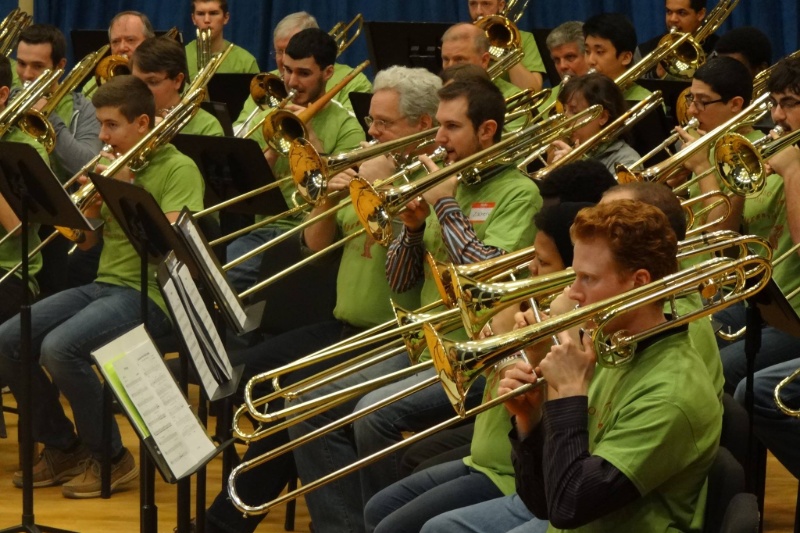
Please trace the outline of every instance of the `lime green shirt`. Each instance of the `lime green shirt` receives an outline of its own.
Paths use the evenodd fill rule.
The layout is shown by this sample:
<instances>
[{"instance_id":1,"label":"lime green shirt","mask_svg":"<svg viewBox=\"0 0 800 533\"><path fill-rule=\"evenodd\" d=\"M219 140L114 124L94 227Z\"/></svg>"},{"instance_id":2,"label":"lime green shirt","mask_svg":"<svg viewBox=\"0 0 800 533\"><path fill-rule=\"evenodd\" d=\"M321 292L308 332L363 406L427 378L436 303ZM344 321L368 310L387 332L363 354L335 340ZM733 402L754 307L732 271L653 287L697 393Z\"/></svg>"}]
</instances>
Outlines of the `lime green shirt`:
<instances>
[{"instance_id":1,"label":"lime green shirt","mask_svg":"<svg viewBox=\"0 0 800 533\"><path fill-rule=\"evenodd\" d=\"M632 101L637 102L642 100L648 96L653 93L647 89L638 84L634 83L624 91L624 99L627 101Z\"/></svg>"},{"instance_id":2,"label":"lime green shirt","mask_svg":"<svg viewBox=\"0 0 800 533\"><path fill-rule=\"evenodd\" d=\"M413 290L397 293L391 290L385 277L386 249L365 232L363 234L345 244L337 276L337 294L336 303L333 313L336 318L358 327L370 327L394 319L391 301L406 309L415 309L419 307L419 293ZM340 210L335 217L342 233L346 236L363 229L354 209L351 205Z\"/></svg>"},{"instance_id":3,"label":"lime green shirt","mask_svg":"<svg viewBox=\"0 0 800 533\"><path fill-rule=\"evenodd\" d=\"M147 167L136 175L134 182L152 194L164 213L181 211L184 206L195 212L203 209L204 182L199 170L192 160L178 151L173 145L168 144L156 149ZM121 286L126 286L137 290L141 288L140 275L140 257L105 204L101 208L101 216L104 222L103 229L104 244L100 259L96 281ZM166 313L166 307L155 277L156 265L149 265L148 297Z\"/></svg>"},{"instance_id":4,"label":"lime green shirt","mask_svg":"<svg viewBox=\"0 0 800 533\"><path fill-rule=\"evenodd\" d=\"M0 245L0 269L8 271L19 263L22 257L20 236L12 236ZM2 141L24 143L34 147L45 162L49 164L49 155L42 145L16 127L12 127L2 138ZM37 254L29 261L29 272L30 276L29 287L32 293L36 294L38 290L38 285L34 276L42 269L42 254ZM29 251L41 243L37 224L30 224L28 231L28 241ZM8 232L0 225L0 238L4 237ZM22 274L19 270L14 274L21 279Z\"/></svg>"},{"instance_id":5,"label":"lime green shirt","mask_svg":"<svg viewBox=\"0 0 800 533\"><path fill-rule=\"evenodd\" d=\"M187 134L213 136L224 136L224 132L222 127L218 120L213 115L202 109L199 109L192 119L181 129L180 133Z\"/></svg>"},{"instance_id":6,"label":"lime green shirt","mask_svg":"<svg viewBox=\"0 0 800 533\"><path fill-rule=\"evenodd\" d=\"M254 56L244 49L235 44L233 48L219 67L216 73L249 73L256 74L260 72L257 62ZM197 44L195 39L185 46L189 75L189 79L194 79L198 72L197 65ZM224 41L225 48L231 43Z\"/></svg>"},{"instance_id":7,"label":"lime green shirt","mask_svg":"<svg viewBox=\"0 0 800 533\"><path fill-rule=\"evenodd\" d=\"M711 380L687 333L679 332L659 340L636 355L632 364L618 368L597 367L588 392L589 405L588 412L589 450L592 455L602 457L623 473L636 487L642 496L634 502L571 532L701 532L705 503L705 481L716 454L721 430L722 410ZM561 531L551 526L548 531Z\"/></svg>"},{"instance_id":8,"label":"lime green shirt","mask_svg":"<svg viewBox=\"0 0 800 533\"><path fill-rule=\"evenodd\" d=\"M349 96L350 92L359 92L372 93L372 85L368 78L362 72L355 77L340 91L332 99L343 105L348 111L353 111ZM326 92L340 82L352 70L351 66L335 63L333 75L326 84ZM234 124L238 125L244 122L256 106L255 102L251 96L248 96L241 111ZM270 72L270 74L279 75L277 69Z\"/></svg>"}]
</instances>

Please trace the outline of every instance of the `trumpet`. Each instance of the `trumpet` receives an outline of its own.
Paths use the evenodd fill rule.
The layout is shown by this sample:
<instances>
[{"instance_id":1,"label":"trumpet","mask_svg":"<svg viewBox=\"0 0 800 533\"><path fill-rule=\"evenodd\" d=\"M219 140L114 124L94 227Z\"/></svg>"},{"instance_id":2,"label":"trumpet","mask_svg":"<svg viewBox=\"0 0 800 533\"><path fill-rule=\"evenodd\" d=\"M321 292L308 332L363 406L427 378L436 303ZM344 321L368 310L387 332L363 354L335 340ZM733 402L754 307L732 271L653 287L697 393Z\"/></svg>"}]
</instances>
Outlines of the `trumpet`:
<instances>
[{"instance_id":1,"label":"trumpet","mask_svg":"<svg viewBox=\"0 0 800 533\"><path fill-rule=\"evenodd\" d=\"M351 21L346 24L342 22L337 22L329 32L329 35L335 40L337 47L337 56L342 54L357 38L361 33L363 26L363 16L359 12ZM353 35L348 38L348 35L355 25L355 29Z\"/></svg>"},{"instance_id":2,"label":"trumpet","mask_svg":"<svg viewBox=\"0 0 800 533\"><path fill-rule=\"evenodd\" d=\"M56 109L62 98L75 89L92 70L109 49L109 45L105 45L99 49L86 55L81 61L77 63L59 86L49 97L46 104L39 110L31 107L19 122L19 126L24 132L37 140L45 148L48 153L52 153L56 142L56 134L48 119L51 113Z\"/></svg>"},{"instance_id":3,"label":"trumpet","mask_svg":"<svg viewBox=\"0 0 800 533\"><path fill-rule=\"evenodd\" d=\"M269 114L263 125L262 132L269 147L284 156L288 155L291 142L295 139L302 137L307 137L306 124L340 91L370 64L368 60L363 62L354 69L337 84L312 104L297 114L281 109Z\"/></svg>"},{"instance_id":4,"label":"trumpet","mask_svg":"<svg viewBox=\"0 0 800 533\"><path fill-rule=\"evenodd\" d=\"M412 183L387 190L378 193L375 188L364 180L356 178L350 183L350 193L357 213L362 224L378 243L387 244L392 240L391 220L409 201L453 175L458 173L458 179L467 184L479 183L485 176L481 175L491 166L516 160L520 153L530 150L530 146L549 142L553 139L564 135L564 130L581 127L599 116L602 107L595 105L571 117L565 118L558 116L506 136L499 142L472 155L432 173Z\"/></svg>"}]
</instances>

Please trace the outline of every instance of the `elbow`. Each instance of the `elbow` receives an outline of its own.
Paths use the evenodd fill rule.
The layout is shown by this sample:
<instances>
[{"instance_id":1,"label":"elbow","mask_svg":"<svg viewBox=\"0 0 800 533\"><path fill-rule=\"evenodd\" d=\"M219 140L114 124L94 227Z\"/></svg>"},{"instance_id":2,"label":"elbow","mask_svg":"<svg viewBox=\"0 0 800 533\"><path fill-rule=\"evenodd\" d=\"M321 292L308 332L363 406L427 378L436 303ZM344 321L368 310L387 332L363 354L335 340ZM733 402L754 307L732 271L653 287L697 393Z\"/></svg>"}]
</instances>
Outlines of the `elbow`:
<instances>
[{"instance_id":1,"label":"elbow","mask_svg":"<svg viewBox=\"0 0 800 533\"><path fill-rule=\"evenodd\" d=\"M566 513L552 510L548 513L548 517L550 524L559 529L574 529L586 525L586 521L577 519L572 513Z\"/></svg>"}]
</instances>

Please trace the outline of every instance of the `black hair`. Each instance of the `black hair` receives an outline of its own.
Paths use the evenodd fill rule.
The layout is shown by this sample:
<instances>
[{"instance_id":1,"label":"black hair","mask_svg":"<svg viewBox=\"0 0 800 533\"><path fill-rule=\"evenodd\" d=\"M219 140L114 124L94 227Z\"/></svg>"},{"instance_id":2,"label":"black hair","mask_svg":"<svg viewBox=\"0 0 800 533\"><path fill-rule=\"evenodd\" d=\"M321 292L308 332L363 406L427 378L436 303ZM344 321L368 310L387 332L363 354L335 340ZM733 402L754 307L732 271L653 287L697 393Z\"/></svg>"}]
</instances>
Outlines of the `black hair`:
<instances>
[{"instance_id":1,"label":"black hair","mask_svg":"<svg viewBox=\"0 0 800 533\"><path fill-rule=\"evenodd\" d=\"M738 95L743 98L745 107L750 103L753 90L753 83L750 72L744 64L737 60L726 56L719 56L710 59L697 69L694 76L695 79L705 83L715 92L719 94L723 102L727 102Z\"/></svg>"},{"instance_id":2,"label":"black hair","mask_svg":"<svg viewBox=\"0 0 800 533\"><path fill-rule=\"evenodd\" d=\"M187 60L183 46L173 39L164 36L145 39L132 54L130 65L132 69L134 65L143 73L165 72L169 79L174 79L181 73L185 74L179 90L181 92L189 77Z\"/></svg>"},{"instance_id":3,"label":"black hair","mask_svg":"<svg viewBox=\"0 0 800 533\"><path fill-rule=\"evenodd\" d=\"M537 182L542 197L556 198L563 202L587 202L598 203L606 190L616 185L616 181L605 165L595 159L587 159L564 165L550 173L543 179Z\"/></svg>"},{"instance_id":4,"label":"black hair","mask_svg":"<svg viewBox=\"0 0 800 533\"><path fill-rule=\"evenodd\" d=\"M609 40L615 48L617 57L624 52L629 52L634 53L638 43L636 31L628 17L621 13L604 13L594 16L585 21L583 27L583 31L584 37L592 36Z\"/></svg>"},{"instance_id":5,"label":"black hair","mask_svg":"<svg viewBox=\"0 0 800 533\"><path fill-rule=\"evenodd\" d=\"M466 98L468 103L467 115L476 131L486 120L493 120L498 124L492 141L498 142L502 135L506 111L505 100L499 89L488 78L472 77L467 79L457 80L441 88L438 92L440 101L451 101L461 97Z\"/></svg>"},{"instance_id":6,"label":"black hair","mask_svg":"<svg viewBox=\"0 0 800 533\"><path fill-rule=\"evenodd\" d=\"M582 209L596 204L589 202L567 202L563 203L545 206L534 216L534 223L537 229L544 233L554 241L564 266L568 267L572 265L574 252L573 245L570 236L570 228L577 214Z\"/></svg>"},{"instance_id":7,"label":"black hair","mask_svg":"<svg viewBox=\"0 0 800 533\"><path fill-rule=\"evenodd\" d=\"M191 13L193 14L195 10L195 4L199 2L215 1L219 4L221 11L222 9L223 14L227 14L229 10L227 0L192 0L191 4L192 4L191 10L192 9Z\"/></svg>"},{"instance_id":8,"label":"black hair","mask_svg":"<svg viewBox=\"0 0 800 533\"><path fill-rule=\"evenodd\" d=\"M13 77L11 70L10 60L4 55L0 53L0 88L5 87L11 88Z\"/></svg>"},{"instance_id":9,"label":"black hair","mask_svg":"<svg viewBox=\"0 0 800 533\"><path fill-rule=\"evenodd\" d=\"M768 36L764 32L752 26L733 28L720 37L715 45L715 51L719 54L732 54L737 53L742 55L746 60L751 71L759 71L769 66L772 62L772 46Z\"/></svg>"},{"instance_id":10,"label":"black hair","mask_svg":"<svg viewBox=\"0 0 800 533\"><path fill-rule=\"evenodd\" d=\"M800 95L800 58L793 58L785 57L774 66L767 82L767 91L778 93L788 91Z\"/></svg>"},{"instance_id":11,"label":"black hair","mask_svg":"<svg viewBox=\"0 0 800 533\"><path fill-rule=\"evenodd\" d=\"M701 10L706 8L707 6L707 0L690 0L690 6L695 12L699 12Z\"/></svg>"},{"instance_id":12,"label":"black hair","mask_svg":"<svg viewBox=\"0 0 800 533\"><path fill-rule=\"evenodd\" d=\"M603 74L597 73L592 73L581 76L571 77L564 85L558 96L559 102L566 105L575 93L580 93L590 106L597 104L602 105L609 115L607 124L614 121L627 111L628 107L621 90L614 80Z\"/></svg>"},{"instance_id":13,"label":"black hair","mask_svg":"<svg viewBox=\"0 0 800 533\"><path fill-rule=\"evenodd\" d=\"M324 69L334 64L337 53L337 47L335 41L327 32L318 28L307 28L295 34L290 40L287 45L285 53L293 59L298 60L313 57L320 69Z\"/></svg>"},{"instance_id":14,"label":"black hair","mask_svg":"<svg viewBox=\"0 0 800 533\"><path fill-rule=\"evenodd\" d=\"M63 33L56 26L49 24L32 24L20 33L19 41L28 44L51 44L51 59L54 67L65 57L66 51L66 40Z\"/></svg>"}]
</instances>

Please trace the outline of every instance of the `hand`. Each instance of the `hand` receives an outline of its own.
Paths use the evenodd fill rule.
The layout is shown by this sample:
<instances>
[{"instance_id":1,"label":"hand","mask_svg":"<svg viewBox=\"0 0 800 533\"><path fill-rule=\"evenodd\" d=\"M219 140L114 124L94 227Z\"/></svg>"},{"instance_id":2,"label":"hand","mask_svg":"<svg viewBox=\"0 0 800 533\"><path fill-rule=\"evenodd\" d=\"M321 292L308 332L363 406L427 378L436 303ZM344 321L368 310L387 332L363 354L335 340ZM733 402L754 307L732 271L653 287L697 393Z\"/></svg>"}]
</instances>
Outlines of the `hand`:
<instances>
[{"instance_id":1,"label":"hand","mask_svg":"<svg viewBox=\"0 0 800 533\"><path fill-rule=\"evenodd\" d=\"M552 163L557 161L572 151L573 147L561 140L557 140L552 142L548 151L548 163ZM575 144L576 147L579 143L577 140Z\"/></svg>"},{"instance_id":2,"label":"hand","mask_svg":"<svg viewBox=\"0 0 800 533\"><path fill-rule=\"evenodd\" d=\"M557 335L561 344L552 346L549 352L540 364L542 375L547 379L549 387L555 391L559 398L583 395L587 395L589 386L595 370L596 356L592 346L590 335L583 335L582 343L576 342L567 331L561 331Z\"/></svg>"},{"instance_id":3,"label":"hand","mask_svg":"<svg viewBox=\"0 0 800 533\"><path fill-rule=\"evenodd\" d=\"M424 224L426 219L430 213L430 207L428 203L418 198L417 199L411 200L402 211L398 215L405 226L412 231L419 231Z\"/></svg>"},{"instance_id":4,"label":"hand","mask_svg":"<svg viewBox=\"0 0 800 533\"><path fill-rule=\"evenodd\" d=\"M698 175L711 167L709 160L709 147L707 145L705 148L698 151L692 156L686 159L683 165L685 169ZM693 136L687 132L684 128L677 126L674 131L679 134L680 138L683 143L681 150L686 150L693 143L697 141L698 137ZM697 130L698 135L704 135L705 131ZM709 177L713 177L710 173Z\"/></svg>"},{"instance_id":5,"label":"hand","mask_svg":"<svg viewBox=\"0 0 800 533\"><path fill-rule=\"evenodd\" d=\"M510 414L516 417L517 428L520 438L524 438L533 429L537 426L541 418L541 407L546 398L544 388L540 386L516 396L503 403ZM507 369L498 386L498 395L504 395L516 390L526 384L534 383L539 379L533 367L528 363L520 359L512 366Z\"/></svg>"},{"instance_id":6,"label":"hand","mask_svg":"<svg viewBox=\"0 0 800 533\"><path fill-rule=\"evenodd\" d=\"M451 176L432 188L422 194L422 196L431 206L435 205L437 201L443 198L455 197L456 191L458 184L458 176Z\"/></svg>"},{"instance_id":7,"label":"hand","mask_svg":"<svg viewBox=\"0 0 800 533\"><path fill-rule=\"evenodd\" d=\"M768 160L768 167L774 172L782 176L784 179L795 180L800 179L800 149L796 146L790 146L777 153Z\"/></svg>"},{"instance_id":8,"label":"hand","mask_svg":"<svg viewBox=\"0 0 800 533\"><path fill-rule=\"evenodd\" d=\"M534 365L538 365L548 352L552 342L548 339L525 347L523 349L529 362ZM537 323L532 309L528 308L525 312L517 312L514 316L515 322L513 330L517 330L528 326ZM547 314L540 312L542 320L549 318Z\"/></svg>"},{"instance_id":9,"label":"hand","mask_svg":"<svg viewBox=\"0 0 800 533\"><path fill-rule=\"evenodd\" d=\"M396 172L394 161L389 157L385 155L379 155L368 160L361 164L358 172L359 176L371 183L384 179L392 175Z\"/></svg>"},{"instance_id":10,"label":"hand","mask_svg":"<svg viewBox=\"0 0 800 533\"><path fill-rule=\"evenodd\" d=\"M40 111L43 107L47 104L48 100L47 98L41 98L34 104L33 108Z\"/></svg>"},{"instance_id":11,"label":"hand","mask_svg":"<svg viewBox=\"0 0 800 533\"><path fill-rule=\"evenodd\" d=\"M89 203L86 204L82 214L88 218L100 219L100 211L103 202L102 197L98 194L96 194ZM91 181L87 176L81 175L77 180L81 188L82 187ZM101 166L105 168L105 165L98 165L98 170Z\"/></svg>"}]
</instances>

